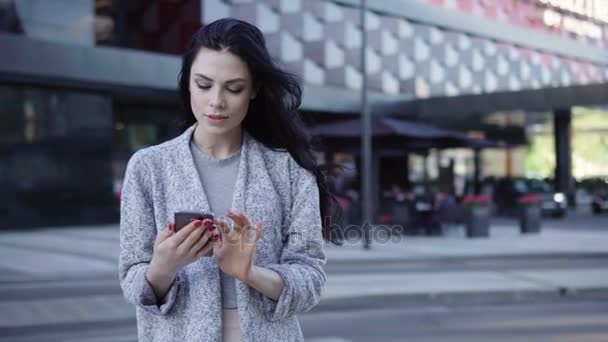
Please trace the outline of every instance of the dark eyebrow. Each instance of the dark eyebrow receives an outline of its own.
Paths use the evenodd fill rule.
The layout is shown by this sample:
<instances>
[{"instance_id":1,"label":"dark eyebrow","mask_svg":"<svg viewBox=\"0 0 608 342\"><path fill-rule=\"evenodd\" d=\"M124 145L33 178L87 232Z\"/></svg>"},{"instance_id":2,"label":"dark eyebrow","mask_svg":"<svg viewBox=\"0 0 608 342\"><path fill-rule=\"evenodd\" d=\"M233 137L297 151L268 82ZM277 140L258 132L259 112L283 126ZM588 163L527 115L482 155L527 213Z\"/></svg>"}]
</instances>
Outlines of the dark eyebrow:
<instances>
[{"instance_id":1,"label":"dark eyebrow","mask_svg":"<svg viewBox=\"0 0 608 342\"><path fill-rule=\"evenodd\" d=\"M243 78L237 78L226 81L225 83L232 83L241 81L242 82L246 82L247 80ZM213 82L213 79L210 78L202 74L198 73L196 73L195 76L198 77L205 79L205 80Z\"/></svg>"}]
</instances>

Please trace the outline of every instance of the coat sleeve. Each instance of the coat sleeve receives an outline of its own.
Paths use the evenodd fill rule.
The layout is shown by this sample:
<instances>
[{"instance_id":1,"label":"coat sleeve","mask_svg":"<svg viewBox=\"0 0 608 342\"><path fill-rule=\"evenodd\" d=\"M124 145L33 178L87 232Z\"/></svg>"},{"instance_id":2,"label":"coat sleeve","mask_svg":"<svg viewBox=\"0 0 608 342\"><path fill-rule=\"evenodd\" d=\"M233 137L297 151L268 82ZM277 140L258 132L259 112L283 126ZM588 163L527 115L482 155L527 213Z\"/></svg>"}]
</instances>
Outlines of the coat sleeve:
<instances>
[{"instance_id":1,"label":"coat sleeve","mask_svg":"<svg viewBox=\"0 0 608 342\"><path fill-rule=\"evenodd\" d=\"M137 151L129 161L124 179L121 198L120 225L119 279L123 294L127 301L152 313L162 315L167 313L175 301L180 284L179 276L175 279L163 301L157 299L152 287L145 275L153 254L153 247L157 232L155 222L154 208L152 198L151 178L141 151Z\"/></svg>"},{"instance_id":2,"label":"coat sleeve","mask_svg":"<svg viewBox=\"0 0 608 342\"><path fill-rule=\"evenodd\" d=\"M319 202L319 193L316 179L313 174L300 166L290 157L290 174L292 203L288 223L284 234L285 238L279 264L264 265L265 267L278 273L286 284L277 302L264 296L264 307L268 320L275 321L288 318L299 313L308 311L319 302L326 283L326 275L323 267L327 261L324 253Z\"/></svg>"}]
</instances>

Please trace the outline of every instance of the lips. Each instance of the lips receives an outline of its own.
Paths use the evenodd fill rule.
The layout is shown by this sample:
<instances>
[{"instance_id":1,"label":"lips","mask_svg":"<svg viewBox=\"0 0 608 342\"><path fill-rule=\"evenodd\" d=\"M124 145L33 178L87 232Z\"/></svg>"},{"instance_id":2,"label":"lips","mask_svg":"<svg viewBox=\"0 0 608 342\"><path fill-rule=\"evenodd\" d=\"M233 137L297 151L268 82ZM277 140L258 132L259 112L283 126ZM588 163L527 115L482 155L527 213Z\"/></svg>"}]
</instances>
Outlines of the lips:
<instances>
[{"instance_id":1,"label":"lips","mask_svg":"<svg viewBox=\"0 0 608 342\"><path fill-rule=\"evenodd\" d=\"M208 115L206 116L214 120L221 120L229 118L227 116L217 115Z\"/></svg>"},{"instance_id":2,"label":"lips","mask_svg":"<svg viewBox=\"0 0 608 342\"><path fill-rule=\"evenodd\" d=\"M206 120L209 125L214 126L222 126L226 121L228 117L226 116L215 114L206 114L207 120Z\"/></svg>"}]
</instances>

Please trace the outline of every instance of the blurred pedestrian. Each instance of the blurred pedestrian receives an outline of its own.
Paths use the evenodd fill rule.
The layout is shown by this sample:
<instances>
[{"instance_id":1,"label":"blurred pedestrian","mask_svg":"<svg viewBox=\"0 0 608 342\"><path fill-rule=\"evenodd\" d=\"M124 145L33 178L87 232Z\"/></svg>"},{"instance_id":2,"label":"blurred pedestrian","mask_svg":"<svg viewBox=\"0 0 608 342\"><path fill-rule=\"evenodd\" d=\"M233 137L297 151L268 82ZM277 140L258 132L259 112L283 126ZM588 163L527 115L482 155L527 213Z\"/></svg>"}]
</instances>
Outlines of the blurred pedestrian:
<instances>
[{"instance_id":1,"label":"blurred pedestrian","mask_svg":"<svg viewBox=\"0 0 608 342\"><path fill-rule=\"evenodd\" d=\"M221 19L205 26L196 33L183 59L178 89L187 111L186 119L188 126L180 136L165 143L138 151L129 160L122 192L119 274L122 290L128 301L136 305L139 341L304 341L296 315L317 305L325 283L323 238L330 236L330 228L321 218L330 215L331 197L296 110L301 101L301 87L293 76L279 69L272 61L260 30L251 24L235 19ZM229 220L196 220L175 232L174 213L180 211L225 214Z\"/></svg>"}]
</instances>

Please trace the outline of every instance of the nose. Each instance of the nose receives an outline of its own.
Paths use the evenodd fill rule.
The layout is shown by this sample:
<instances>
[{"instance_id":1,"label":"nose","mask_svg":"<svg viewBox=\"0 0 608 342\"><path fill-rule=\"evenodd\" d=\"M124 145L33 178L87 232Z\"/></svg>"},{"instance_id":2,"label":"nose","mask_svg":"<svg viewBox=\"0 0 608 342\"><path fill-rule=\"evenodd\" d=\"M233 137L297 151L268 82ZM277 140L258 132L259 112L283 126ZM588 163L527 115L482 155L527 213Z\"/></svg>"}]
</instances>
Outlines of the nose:
<instances>
[{"instance_id":1,"label":"nose","mask_svg":"<svg viewBox=\"0 0 608 342\"><path fill-rule=\"evenodd\" d=\"M210 96L209 104L211 106L209 107L221 109L225 106L225 101L222 93L221 90L215 90Z\"/></svg>"}]
</instances>

